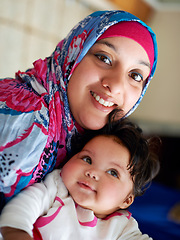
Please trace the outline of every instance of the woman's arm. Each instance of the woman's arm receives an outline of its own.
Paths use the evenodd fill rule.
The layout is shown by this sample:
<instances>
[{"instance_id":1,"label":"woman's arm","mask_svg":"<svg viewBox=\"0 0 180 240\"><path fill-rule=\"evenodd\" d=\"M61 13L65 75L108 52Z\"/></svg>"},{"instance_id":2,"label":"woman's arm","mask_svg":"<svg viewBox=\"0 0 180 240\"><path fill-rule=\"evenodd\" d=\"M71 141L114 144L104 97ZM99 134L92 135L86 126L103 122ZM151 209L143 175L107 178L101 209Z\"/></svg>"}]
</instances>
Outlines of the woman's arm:
<instances>
[{"instance_id":1,"label":"woman's arm","mask_svg":"<svg viewBox=\"0 0 180 240\"><path fill-rule=\"evenodd\" d=\"M33 240L33 238L26 232L22 230L9 227L2 227L0 230L3 237L3 240Z\"/></svg>"},{"instance_id":2,"label":"woman's arm","mask_svg":"<svg viewBox=\"0 0 180 240\"><path fill-rule=\"evenodd\" d=\"M3 230L3 227L9 227L13 229L4 229L4 234L8 234L9 238L15 234L17 234L18 230L22 230L21 235L26 234L22 231L24 231L32 237L33 224L34 224L38 217L44 215L48 210L52 204L55 198L57 192L56 181L59 178L60 170L56 170L49 174L48 174L44 182L39 183L35 183L35 184L27 188L21 192L6 204L0 216L0 226ZM14 235L14 239L16 239Z\"/></svg>"}]
</instances>

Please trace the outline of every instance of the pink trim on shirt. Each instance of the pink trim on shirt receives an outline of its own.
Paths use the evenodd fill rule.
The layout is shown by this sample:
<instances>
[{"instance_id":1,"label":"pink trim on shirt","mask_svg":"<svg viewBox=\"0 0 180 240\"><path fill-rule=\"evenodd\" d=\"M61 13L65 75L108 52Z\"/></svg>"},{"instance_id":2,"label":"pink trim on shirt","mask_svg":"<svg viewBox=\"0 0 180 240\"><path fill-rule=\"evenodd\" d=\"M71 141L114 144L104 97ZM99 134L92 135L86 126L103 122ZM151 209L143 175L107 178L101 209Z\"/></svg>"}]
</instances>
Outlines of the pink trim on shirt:
<instances>
[{"instance_id":1,"label":"pink trim on shirt","mask_svg":"<svg viewBox=\"0 0 180 240\"><path fill-rule=\"evenodd\" d=\"M61 206L57 209L55 213L50 216L43 216L38 219L37 220L35 223L35 227L38 228L40 228L46 225L55 219L56 217L59 213L61 209L64 205L64 203L58 196L57 198L56 196L55 201L59 201L61 204Z\"/></svg>"},{"instance_id":2,"label":"pink trim on shirt","mask_svg":"<svg viewBox=\"0 0 180 240\"><path fill-rule=\"evenodd\" d=\"M82 222L78 220L80 224L80 225L85 226L91 227L95 227L97 223L97 219L98 220L96 216L93 217L95 218L91 221L87 222Z\"/></svg>"},{"instance_id":3,"label":"pink trim on shirt","mask_svg":"<svg viewBox=\"0 0 180 240\"><path fill-rule=\"evenodd\" d=\"M132 214L128 211L126 211L128 215L122 214L124 213L116 212L115 212L109 215L102 220L107 220L113 217L118 216L123 216L121 215L127 216L125 217L129 220Z\"/></svg>"},{"instance_id":4,"label":"pink trim on shirt","mask_svg":"<svg viewBox=\"0 0 180 240\"><path fill-rule=\"evenodd\" d=\"M36 226L34 224L33 233L33 239L36 240L43 240L43 239L40 232Z\"/></svg>"},{"instance_id":5,"label":"pink trim on shirt","mask_svg":"<svg viewBox=\"0 0 180 240\"><path fill-rule=\"evenodd\" d=\"M81 226L82 224L82 226L95 227L96 225L98 220L96 216L93 217L95 218L91 221L86 222L82 222L78 220ZM74 201L75 205L76 210L79 205L75 202Z\"/></svg>"}]
</instances>

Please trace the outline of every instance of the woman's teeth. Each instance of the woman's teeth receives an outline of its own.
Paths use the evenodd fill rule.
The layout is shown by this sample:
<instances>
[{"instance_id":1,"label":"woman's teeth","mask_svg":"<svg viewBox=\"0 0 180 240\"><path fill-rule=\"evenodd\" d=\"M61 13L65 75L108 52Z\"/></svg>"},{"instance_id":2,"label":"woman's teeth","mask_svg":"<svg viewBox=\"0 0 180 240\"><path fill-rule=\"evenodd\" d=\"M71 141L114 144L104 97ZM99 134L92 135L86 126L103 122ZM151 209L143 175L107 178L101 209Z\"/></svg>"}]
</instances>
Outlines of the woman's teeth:
<instances>
[{"instance_id":1,"label":"woman's teeth","mask_svg":"<svg viewBox=\"0 0 180 240\"><path fill-rule=\"evenodd\" d=\"M114 103L112 102L106 101L103 99L98 95L92 92L91 93L92 95L96 100L98 102L102 105L106 107L110 107L114 105Z\"/></svg>"}]
</instances>

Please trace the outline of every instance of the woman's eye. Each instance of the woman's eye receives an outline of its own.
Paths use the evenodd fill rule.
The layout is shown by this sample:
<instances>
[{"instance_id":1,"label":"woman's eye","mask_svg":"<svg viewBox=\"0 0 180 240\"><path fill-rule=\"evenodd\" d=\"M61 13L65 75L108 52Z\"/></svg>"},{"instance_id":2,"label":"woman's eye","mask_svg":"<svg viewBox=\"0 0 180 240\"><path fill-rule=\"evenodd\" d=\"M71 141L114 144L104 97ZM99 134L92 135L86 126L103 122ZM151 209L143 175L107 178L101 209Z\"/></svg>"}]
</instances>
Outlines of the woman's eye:
<instances>
[{"instance_id":1,"label":"woman's eye","mask_svg":"<svg viewBox=\"0 0 180 240\"><path fill-rule=\"evenodd\" d=\"M90 157L88 156L86 156L81 159L89 164L92 164L92 161Z\"/></svg>"},{"instance_id":2,"label":"woman's eye","mask_svg":"<svg viewBox=\"0 0 180 240\"><path fill-rule=\"evenodd\" d=\"M119 176L118 171L114 170L116 169L113 169L109 170L106 172L114 177L118 178Z\"/></svg>"},{"instance_id":3,"label":"woman's eye","mask_svg":"<svg viewBox=\"0 0 180 240\"><path fill-rule=\"evenodd\" d=\"M109 65L111 65L111 60L109 59L110 58L105 55L101 54L95 54L96 57L100 60Z\"/></svg>"},{"instance_id":4,"label":"woman's eye","mask_svg":"<svg viewBox=\"0 0 180 240\"><path fill-rule=\"evenodd\" d=\"M134 79L135 81L139 82L143 81L143 77L140 73L136 72L131 72L130 75L130 77Z\"/></svg>"}]
</instances>

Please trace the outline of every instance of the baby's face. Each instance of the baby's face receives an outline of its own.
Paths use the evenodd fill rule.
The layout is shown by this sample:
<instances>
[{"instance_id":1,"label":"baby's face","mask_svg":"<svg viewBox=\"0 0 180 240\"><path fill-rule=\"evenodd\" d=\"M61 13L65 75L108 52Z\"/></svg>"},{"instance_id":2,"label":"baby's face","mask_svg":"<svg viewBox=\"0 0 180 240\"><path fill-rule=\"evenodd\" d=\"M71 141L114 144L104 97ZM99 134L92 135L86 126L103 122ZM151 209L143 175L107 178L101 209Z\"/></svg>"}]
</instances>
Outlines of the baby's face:
<instances>
[{"instance_id":1,"label":"baby's face","mask_svg":"<svg viewBox=\"0 0 180 240\"><path fill-rule=\"evenodd\" d=\"M146 52L143 47L133 40L125 37L110 37L112 38L107 38L97 41L75 69L70 79L67 92L71 111L75 119L83 128L90 129L99 129L107 123L109 113L117 107L122 110L122 118L135 104L140 96L146 79L149 75L150 71L150 63Z\"/></svg>"},{"instance_id":2,"label":"baby's face","mask_svg":"<svg viewBox=\"0 0 180 240\"><path fill-rule=\"evenodd\" d=\"M127 167L129 163L130 155L129 151L122 144L115 141L113 137L101 136L97 136L87 143L81 152L72 157L65 165L62 170L62 179L74 201L82 207L93 210L93 211L97 217L102 218L119 209L127 208L132 203L134 198L132 193L133 187L133 182Z\"/></svg>"}]
</instances>

